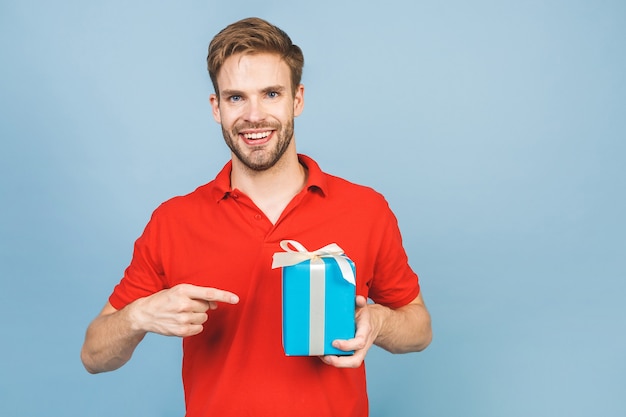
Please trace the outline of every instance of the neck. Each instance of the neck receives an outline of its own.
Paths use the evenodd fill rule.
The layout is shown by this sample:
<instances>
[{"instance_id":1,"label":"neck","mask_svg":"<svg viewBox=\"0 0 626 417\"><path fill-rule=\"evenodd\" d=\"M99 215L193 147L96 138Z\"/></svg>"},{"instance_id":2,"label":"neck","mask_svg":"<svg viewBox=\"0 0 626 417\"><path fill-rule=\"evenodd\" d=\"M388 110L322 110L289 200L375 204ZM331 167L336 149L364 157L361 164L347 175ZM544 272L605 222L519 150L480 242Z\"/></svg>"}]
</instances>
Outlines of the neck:
<instances>
[{"instance_id":1,"label":"neck","mask_svg":"<svg viewBox=\"0 0 626 417\"><path fill-rule=\"evenodd\" d=\"M306 185L307 173L304 167L300 164L294 147L293 151L288 150L276 165L266 171L253 171L243 165L237 158L233 157L231 177L231 188L240 190L248 196L264 213L272 223L276 222L287 205L302 189Z\"/></svg>"}]
</instances>

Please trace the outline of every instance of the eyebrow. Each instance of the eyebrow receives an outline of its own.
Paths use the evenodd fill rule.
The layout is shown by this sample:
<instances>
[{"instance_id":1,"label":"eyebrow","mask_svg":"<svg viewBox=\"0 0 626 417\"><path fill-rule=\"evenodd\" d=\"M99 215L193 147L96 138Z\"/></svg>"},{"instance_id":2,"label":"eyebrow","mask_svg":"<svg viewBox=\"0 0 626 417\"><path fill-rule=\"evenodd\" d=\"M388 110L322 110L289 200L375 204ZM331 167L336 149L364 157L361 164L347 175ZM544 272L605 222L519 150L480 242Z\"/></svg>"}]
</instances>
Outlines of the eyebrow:
<instances>
[{"instance_id":1,"label":"eyebrow","mask_svg":"<svg viewBox=\"0 0 626 417\"><path fill-rule=\"evenodd\" d=\"M261 90L262 93L274 92L283 93L286 89L286 87L279 85L273 85L275 86L270 86L266 87ZM238 90L230 89L226 89L221 91L220 95L228 97L233 96L243 96L245 95L242 91Z\"/></svg>"},{"instance_id":2,"label":"eyebrow","mask_svg":"<svg viewBox=\"0 0 626 417\"><path fill-rule=\"evenodd\" d=\"M269 86L263 89L262 92L264 93L273 92L277 92L282 93L287 89L283 86L279 85L274 85L276 86Z\"/></svg>"},{"instance_id":3,"label":"eyebrow","mask_svg":"<svg viewBox=\"0 0 626 417\"><path fill-rule=\"evenodd\" d=\"M220 92L220 96L236 96L243 95L242 91L234 90L226 89L228 90L223 90Z\"/></svg>"}]
</instances>

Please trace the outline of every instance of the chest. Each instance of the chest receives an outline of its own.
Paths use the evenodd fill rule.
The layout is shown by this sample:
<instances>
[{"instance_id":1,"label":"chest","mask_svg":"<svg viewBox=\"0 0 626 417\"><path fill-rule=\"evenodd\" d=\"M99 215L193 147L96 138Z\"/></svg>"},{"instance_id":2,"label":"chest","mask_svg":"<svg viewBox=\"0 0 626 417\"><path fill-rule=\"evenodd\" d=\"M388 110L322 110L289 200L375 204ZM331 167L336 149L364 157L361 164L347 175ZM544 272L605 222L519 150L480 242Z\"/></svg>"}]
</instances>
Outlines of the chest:
<instances>
[{"instance_id":1,"label":"chest","mask_svg":"<svg viewBox=\"0 0 626 417\"><path fill-rule=\"evenodd\" d=\"M170 286L186 283L223 289L237 293L241 296L259 291L280 293L280 270L271 268L273 254L281 251L280 242L285 239L300 241L310 252L331 243L337 243L355 263L358 288L362 289L360 293L366 292L367 283L373 278L374 256L369 253L372 248L368 225L355 225L349 218L349 213L338 216L319 212L314 215L294 210L274 224L255 208L238 204L200 213L192 218L179 219L162 230L160 239L163 272Z\"/></svg>"}]
</instances>

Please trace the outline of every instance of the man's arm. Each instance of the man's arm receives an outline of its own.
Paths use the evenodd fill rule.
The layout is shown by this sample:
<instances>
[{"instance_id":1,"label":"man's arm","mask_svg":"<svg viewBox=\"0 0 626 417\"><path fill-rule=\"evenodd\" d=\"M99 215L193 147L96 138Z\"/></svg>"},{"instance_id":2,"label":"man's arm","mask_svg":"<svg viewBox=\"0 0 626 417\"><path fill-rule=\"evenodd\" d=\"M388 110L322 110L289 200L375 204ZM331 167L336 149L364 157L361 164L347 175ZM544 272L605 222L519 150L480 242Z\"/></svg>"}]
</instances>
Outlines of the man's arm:
<instances>
[{"instance_id":1,"label":"man's arm","mask_svg":"<svg viewBox=\"0 0 626 417\"><path fill-rule=\"evenodd\" d=\"M413 301L402 307L395 309L376 304L367 304L364 296L357 296L357 309L356 316L357 330L355 338L347 340L337 340L333 342L333 347L346 351L355 350L354 356L337 356L329 355L321 358L325 363L338 367L347 367L354 368L360 366L373 343L393 353L405 353L424 350L432 341L432 332L430 316L420 293Z\"/></svg>"},{"instance_id":2,"label":"man's arm","mask_svg":"<svg viewBox=\"0 0 626 417\"><path fill-rule=\"evenodd\" d=\"M374 344L392 353L406 353L424 350L430 343L432 339L432 332L430 315L426 308L420 293L412 302L407 305L395 310L376 304L370 305L369 308L372 318L373 326L377 324L379 329Z\"/></svg>"},{"instance_id":3,"label":"man's arm","mask_svg":"<svg viewBox=\"0 0 626 417\"><path fill-rule=\"evenodd\" d=\"M97 318L92 321L87 330L84 343L81 352L81 359L86 370L91 373L96 373L110 371L120 368L130 359L136 347L144 337L146 332L134 330L129 317L130 305L123 309L118 311L108 302Z\"/></svg>"},{"instance_id":4,"label":"man's arm","mask_svg":"<svg viewBox=\"0 0 626 417\"><path fill-rule=\"evenodd\" d=\"M148 332L169 336L185 337L200 333L208 317L207 311L216 309L218 301L235 304L240 300L236 295L228 291L185 284L182 284L137 300L118 311L108 302L99 315L88 327L81 353L81 359L88 372L95 373L116 370L130 360L135 349Z\"/></svg>"}]
</instances>

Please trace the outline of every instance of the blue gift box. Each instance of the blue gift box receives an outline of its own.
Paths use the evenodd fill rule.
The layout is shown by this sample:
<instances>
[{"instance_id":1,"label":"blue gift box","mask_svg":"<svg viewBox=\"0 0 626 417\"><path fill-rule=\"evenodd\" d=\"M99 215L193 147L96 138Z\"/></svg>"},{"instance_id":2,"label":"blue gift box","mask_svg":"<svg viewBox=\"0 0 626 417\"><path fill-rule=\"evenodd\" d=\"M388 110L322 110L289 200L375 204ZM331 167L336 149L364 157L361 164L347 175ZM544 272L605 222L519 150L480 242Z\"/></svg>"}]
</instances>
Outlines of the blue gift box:
<instances>
[{"instance_id":1,"label":"blue gift box","mask_svg":"<svg viewBox=\"0 0 626 417\"><path fill-rule=\"evenodd\" d=\"M349 355L355 352L336 349L330 344L337 339L352 339L355 335L355 264L343 254L330 254L322 249L312 253L305 251L302 246L293 241L286 241L301 248L300 256L304 251L309 259L297 263L292 262L282 262L282 315L283 345L286 356ZM288 253L282 253L278 256L290 257ZM275 263L274 267L278 266L275 253ZM284 249L288 246L280 244ZM294 263L288 266L284 263Z\"/></svg>"}]
</instances>

